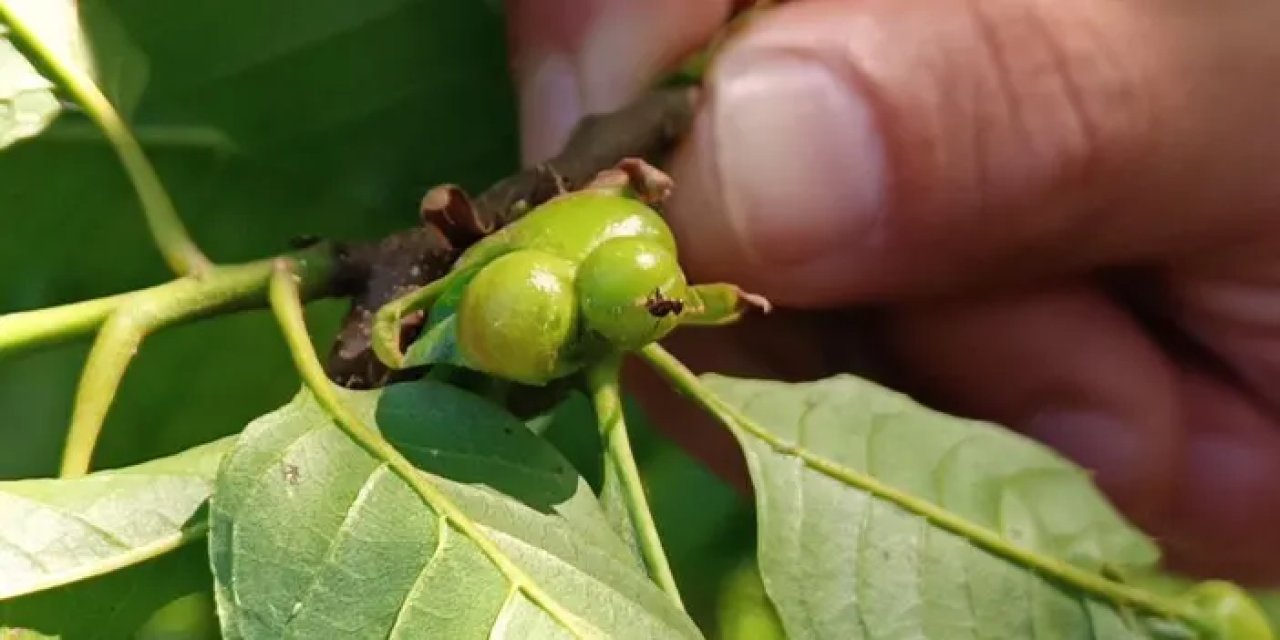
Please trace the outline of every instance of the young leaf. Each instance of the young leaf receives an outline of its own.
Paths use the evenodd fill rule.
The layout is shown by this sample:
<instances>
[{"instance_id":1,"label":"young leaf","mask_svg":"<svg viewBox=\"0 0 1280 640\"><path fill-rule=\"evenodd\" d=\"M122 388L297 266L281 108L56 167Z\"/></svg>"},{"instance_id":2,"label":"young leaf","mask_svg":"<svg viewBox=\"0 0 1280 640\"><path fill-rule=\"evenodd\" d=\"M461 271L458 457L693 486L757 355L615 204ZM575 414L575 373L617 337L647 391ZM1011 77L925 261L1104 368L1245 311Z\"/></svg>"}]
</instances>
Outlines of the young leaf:
<instances>
[{"instance_id":1,"label":"young leaf","mask_svg":"<svg viewBox=\"0 0 1280 640\"><path fill-rule=\"evenodd\" d=\"M212 599L209 591L211 583L206 550L203 546L193 545L121 570L57 589L0 602L0 638L19 640L42 638L59 638L63 640L115 640L123 638L182 640L203 640L217 637L211 630L212 607L205 604ZM180 626L168 619L175 608L183 614Z\"/></svg>"},{"instance_id":2,"label":"young leaf","mask_svg":"<svg viewBox=\"0 0 1280 640\"><path fill-rule=\"evenodd\" d=\"M1157 549L1113 510L1083 472L1041 446L995 426L948 416L915 404L909 398L847 375L803 385L741 380L712 375L702 380L739 420L734 430L745 450L759 507L761 572L790 638L925 638L1038 637L1042 634L1105 638L1147 637L1156 632L1132 614L1152 614L1150 602L1167 604L1160 613L1186 614L1180 622L1160 619L1160 629L1194 633L1182 623L1195 615L1153 595L1141 603L1116 603L1117 594L1143 593L1105 580L1099 571L1151 567L1158 559Z\"/></svg>"},{"instance_id":3,"label":"young leaf","mask_svg":"<svg viewBox=\"0 0 1280 640\"><path fill-rule=\"evenodd\" d=\"M611 530L588 487L563 458L510 415L470 393L442 384L425 381L363 392L341 392L349 408L398 447L461 512L462 526L443 517L396 475L345 436L308 392L249 426L222 468L211 507L211 554L224 633L230 638L291 637L637 637L698 637L698 630L643 573ZM484 545L465 532L478 531Z\"/></svg>"},{"instance_id":4,"label":"young leaf","mask_svg":"<svg viewBox=\"0 0 1280 640\"><path fill-rule=\"evenodd\" d=\"M0 584L0 600L49 589L140 563L168 552L206 531L203 507L211 491L218 465L234 438L226 438L173 456L122 469L105 471L74 479L37 479L0 482Z\"/></svg>"}]
</instances>

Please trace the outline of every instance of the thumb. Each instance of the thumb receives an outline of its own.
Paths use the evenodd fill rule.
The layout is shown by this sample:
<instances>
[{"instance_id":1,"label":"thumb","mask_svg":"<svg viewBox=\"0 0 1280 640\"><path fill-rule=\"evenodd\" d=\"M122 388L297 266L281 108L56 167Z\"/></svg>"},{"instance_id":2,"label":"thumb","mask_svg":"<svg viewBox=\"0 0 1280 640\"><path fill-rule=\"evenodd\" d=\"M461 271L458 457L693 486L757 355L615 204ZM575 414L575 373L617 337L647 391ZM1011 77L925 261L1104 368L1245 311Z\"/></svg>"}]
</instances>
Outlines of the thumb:
<instances>
[{"instance_id":1,"label":"thumb","mask_svg":"<svg viewBox=\"0 0 1280 640\"><path fill-rule=\"evenodd\" d=\"M1280 187L1273 175L1280 158L1280 130L1271 124L1280 108L1280 85L1255 81L1280 71L1280 46L1267 27L1280 19L1280 4L1248 0L1203 9L1198 3L1092 0L1065 3L1034 0L919 0L817 0L785 4L756 22L720 56L708 79L707 103L673 169L677 185L671 220L697 278L732 280L790 306L817 307L944 291L1016 277L1053 275L1110 263L1169 256L1181 251L1280 230Z\"/></svg>"}]
</instances>

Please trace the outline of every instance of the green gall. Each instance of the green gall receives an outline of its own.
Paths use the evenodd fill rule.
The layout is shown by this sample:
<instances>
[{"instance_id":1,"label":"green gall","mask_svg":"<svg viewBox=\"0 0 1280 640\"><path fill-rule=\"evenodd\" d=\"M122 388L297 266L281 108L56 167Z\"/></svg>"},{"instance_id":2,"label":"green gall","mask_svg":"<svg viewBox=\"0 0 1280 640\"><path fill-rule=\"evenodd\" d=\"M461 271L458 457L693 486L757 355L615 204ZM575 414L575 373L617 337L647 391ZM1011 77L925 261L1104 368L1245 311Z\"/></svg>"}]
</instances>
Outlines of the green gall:
<instances>
[{"instance_id":1,"label":"green gall","mask_svg":"<svg viewBox=\"0 0 1280 640\"><path fill-rule=\"evenodd\" d=\"M382 361L395 368L436 364L459 366L523 384L539 386L576 372L612 351L635 351L668 335L680 325L713 326L735 321L751 305L767 310L767 303L728 284L689 286L677 260L675 239L662 217L644 201L628 196L611 174L580 191L562 194L526 213L522 218L476 242L460 257L449 274L382 307L374 326L374 347ZM400 319L419 310L428 310L424 330L405 355L399 352Z\"/></svg>"},{"instance_id":2,"label":"green gall","mask_svg":"<svg viewBox=\"0 0 1280 640\"><path fill-rule=\"evenodd\" d=\"M675 252L675 240L669 228L659 214L643 202L616 194L600 191L584 190L561 195L539 206L515 222L486 237L471 247L455 264L455 270L485 263L506 252L533 248L579 264L602 243L613 238L626 237L645 238Z\"/></svg>"},{"instance_id":3,"label":"green gall","mask_svg":"<svg viewBox=\"0 0 1280 640\"><path fill-rule=\"evenodd\" d=\"M1222 581L1207 581L1197 585L1182 597L1190 602L1212 628L1218 640L1274 640L1273 632L1266 616L1255 601L1241 588L1231 583Z\"/></svg>"},{"instance_id":4,"label":"green gall","mask_svg":"<svg viewBox=\"0 0 1280 640\"><path fill-rule=\"evenodd\" d=\"M465 288L457 308L457 330L459 351L470 366L485 373L528 385L542 385L573 370L566 348L574 344L578 328L578 307L573 290L574 265L570 261L541 251L523 250L502 255L481 269Z\"/></svg>"},{"instance_id":5,"label":"green gall","mask_svg":"<svg viewBox=\"0 0 1280 640\"><path fill-rule=\"evenodd\" d=\"M674 254L660 243L641 237L622 237L608 240L591 252L579 266L575 282L575 288L586 327L602 336L608 343L622 350L635 350L664 337L678 326L688 295L687 282Z\"/></svg>"}]
</instances>

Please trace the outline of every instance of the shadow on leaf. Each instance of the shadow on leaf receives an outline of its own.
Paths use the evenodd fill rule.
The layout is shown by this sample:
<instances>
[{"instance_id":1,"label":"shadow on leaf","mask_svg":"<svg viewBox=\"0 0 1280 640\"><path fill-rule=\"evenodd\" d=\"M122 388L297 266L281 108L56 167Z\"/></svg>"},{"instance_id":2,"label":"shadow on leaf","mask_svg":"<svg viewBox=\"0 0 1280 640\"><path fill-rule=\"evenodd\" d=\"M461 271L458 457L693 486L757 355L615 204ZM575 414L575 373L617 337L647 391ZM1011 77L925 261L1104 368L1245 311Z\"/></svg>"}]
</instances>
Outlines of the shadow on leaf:
<instances>
[{"instance_id":1,"label":"shadow on leaf","mask_svg":"<svg viewBox=\"0 0 1280 640\"><path fill-rule=\"evenodd\" d=\"M542 513L549 513L577 492L578 475L568 462L511 414L472 393L439 383L426 381L417 383L394 385L385 389L377 401L376 421L384 436L418 467L431 474L460 483L485 485Z\"/></svg>"}]
</instances>

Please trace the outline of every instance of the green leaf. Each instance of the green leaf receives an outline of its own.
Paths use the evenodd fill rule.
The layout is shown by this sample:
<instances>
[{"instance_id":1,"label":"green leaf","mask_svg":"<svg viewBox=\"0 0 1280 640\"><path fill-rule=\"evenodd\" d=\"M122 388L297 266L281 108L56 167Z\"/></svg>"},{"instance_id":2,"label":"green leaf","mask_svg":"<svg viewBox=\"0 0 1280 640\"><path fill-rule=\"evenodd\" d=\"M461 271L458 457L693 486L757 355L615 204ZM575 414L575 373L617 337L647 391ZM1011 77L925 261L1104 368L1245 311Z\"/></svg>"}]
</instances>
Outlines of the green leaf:
<instances>
[{"instance_id":1,"label":"green leaf","mask_svg":"<svg viewBox=\"0 0 1280 640\"><path fill-rule=\"evenodd\" d=\"M118 470L104 471L73 479L35 479L0 483L0 542L0 599L8 599L118 570L168 552L206 530L203 507L211 491L218 464L232 443L231 437L174 456Z\"/></svg>"},{"instance_id":2,"label":"green leaf","mask_svg":"<svg viewBox=\"0 0 1280 640\"><path fill-rule=\"evenodd\" d=\"M46 129L61 111L61 102L56 93L56 84L43 76L14 43L12 29L0 18L0 149L26 138L34 137ZM80 53L79 59L83 60L76 14L76 4L68 0L0 0L0 8L21 15L46 42L49 47L65 51L69 54Z\"/></svg>"},{"instance_id":3,"label":"green leaf","mask_svg":"<svg viewBox=\"0 0 1280 640\"><path fill-rule=\"evenodd\" d=\"M0 637L15 640L54 638L65 640L119 640L126 637L144 640L211 640L217 637L210 595L211 579L206 548L199 545L191 545L141 564L64 587L0 602ZM174 621L174 613L184 614L181 620Z\"/></svg>"},{"instance_id":4,"label":"green leaf","mask_svg":"<svg viewBox=\"0 0 1280 640\"><path fill-rule=\"evenodd\" d=\"M38 135L51 123L61 110L61 103L54 92L54 85L42 76L37 71L15 47L9 39L6 27L0 23L0 148L6 147L20 140Z\"/></svg>"},{"instance_id":5,"label":"green leaf","mask_svg":"<svg viewBox=\"0 0 1280 640\"><path fill-rule=\"evenodd\" d=\"M451 313L432 326L413 342L405 353L405 367L416 367L435 364L446 364L469 368L466 360L461 353L458 341L457 327L458 317Z\"/></svg>"},{"instance_id":6,"label":"green leaf","mask_svg":"<svg viewBox=\"0 0 1280 640\"><path fill-rule=\"evenodd\" d=\"M542 637L585 636L653 638L699 637L696 628L637 567L611 530L587 485L561 456L512 416L472 394L450 386L426 381L364 392L343 392L344 401L367 424L376 425L478 528L512 567L501 570L459 527L442 518L389 469L350 441L306 392L248 427L221 471L211 508L211 553L224 632L230 638L327 637ZM568 620L546 611L512 584L513 571L574 617Z\"/></svg>"},{"instance_id":7,"label":"green leaf","mask_svg":"<svg viewBox=\"0 0 1280 640\"><path fill-rule=\"evenodd\" d=\"M502 20L479 3L448 0L375 0L368 2L268 2L241 0L200 3L117 0L80 3L84 27L101 64L101 84L125 112L127 94L137 93L130 122L196 240L219 263L258 258L285 251L289 237L306 232L343 240L371 239L417 223L417 202L432 185L453 181L478 190L517 166L515 102L509 77ZM154 249L118 160L89 122L67 114L42 135L0 153L0 270L24 275L0 280L0 313L63 303L164 282L170 275ZM270 314L246 314L165 332L146 341L107 420L94 464L112 468L171 453L239 431L248 421L287 402L296 390L296 377ZM0 478L48 475L54 471L84 350L77 345L5 361L1 367ZM326 344L346 306L342 301L309 306L317 344ZM126 45L111 35L116 31L138 55L120 55ZM109 22L98 15L105 4L113 14ZM145 92L128 83L145 77Z\"/></svg>"},{"instance_id":8,"label":"green leaf","mask_svg":"<svg viewBox=\"0 0 1280 640\"><path fill-rule=\"evenodd\" d=\"M45 55L57 56L71 67L93 79L121 113L127 115L133 111L140 99L148 77L147 59L130 39L105 3L91 2L80 5L70 0L0 0L0 8L21 19L30 37L39 42L23 41L23 48L30 50L37 44ZM15 44L20 34L0 19L0 149L20 140L36 136L53 124L63 108L56 82L41 73ZM86 120L77 120L66 124L67 130L90 139L101 138L95 126ZM80 26L85 21L96 24L96 31L91 39ZM47 59L39 59L39 66L46 67Z\"/></svg>"},{"instance_id":9,"label":"green leaf","mask_svg":"<svg viewBox=\"0 0 1280 640\"><path fill-rule=\"evenodd\" d=\"M758 503L760 529L759 552L763 579L791 638L1012 638L1048 636L1114 638L1149 637L1153 628L1123 610L1094 587L1113 585L1098 572L1148 568L1158 560L1157 548L1117 514L1082 471L1036 443L989 424L955 418L922 407L905 396L847 375L801 385L741 380L711 375L703 382L743 420L734 428L746 453ZM1173 622L1161 622L1162 628L1190 631Z\"/></svg>"}]
</instances>

